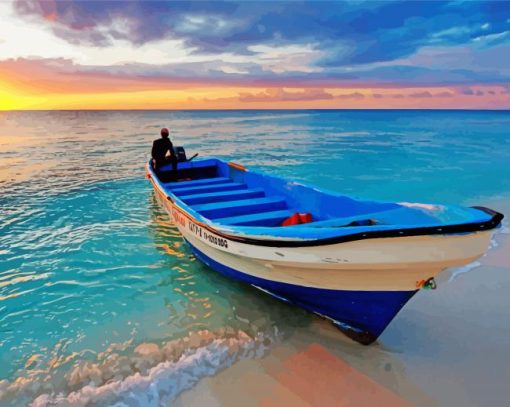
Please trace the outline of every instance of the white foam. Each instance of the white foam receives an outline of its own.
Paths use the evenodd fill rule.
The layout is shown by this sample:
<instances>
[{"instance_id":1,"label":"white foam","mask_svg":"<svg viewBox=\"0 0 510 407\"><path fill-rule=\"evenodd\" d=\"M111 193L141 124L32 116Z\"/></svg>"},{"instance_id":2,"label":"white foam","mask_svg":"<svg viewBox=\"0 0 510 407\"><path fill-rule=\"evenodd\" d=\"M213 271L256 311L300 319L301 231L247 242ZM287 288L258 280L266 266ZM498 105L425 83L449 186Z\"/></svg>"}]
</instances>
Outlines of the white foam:
<instances>
[{"instance_id":1,"label":"white foam","mask_svg":"<svg viewBox=\"0 0 510 407\"><path fill-rule=\"evenodd\" d=\"M456 268L452 270L452 273L448 281L448 282L452 282L455 279L460 275L471 271L482 265L479 261L475 261L464 266Z\"/></svg>"},{"instance_id":2,"label":"white foam","mask_svg":"<svg viewBox=\"0 0 510 407\"><path fill-rule=\"evenodd\" d=\"M242 331L226 330L219 335L208 331L199 331L184 338L168 342L162 346L152 343L139 344L129 357L113 353L103 355L98 362L82 361L75 365L73 369L67 373L64 385L58 386L42 383L35 378L21 378L11 383L4 381L0 383L0 402L28 405L33 407L62 406L76 407L89 405L128 406L166 406L183 391L191 388L203 377L210 376L244 358L257 358L263 356L272 340L268 335L260 334L253 339Z\"/></svg>"},{"instance_id":3,"label":"white foam","mask_svg":"<svg viewBox=\"0 0 510 407\"><path fill-rule=\"evenodd\" d=\"M510 234L510 228L504 226L495 232L492 236L490 240L488 249L484 255L482 256L482 260L489 255L490 257L490 251L496 249L499 245L497 239L500 234L504 235L506 234ZM457 268L453 270L448 282L450 282L457 278L461 274L463 274L471 271L477 268L483 264L479 261L475 261L464 266Z\"/></svg>"}]
</instances>

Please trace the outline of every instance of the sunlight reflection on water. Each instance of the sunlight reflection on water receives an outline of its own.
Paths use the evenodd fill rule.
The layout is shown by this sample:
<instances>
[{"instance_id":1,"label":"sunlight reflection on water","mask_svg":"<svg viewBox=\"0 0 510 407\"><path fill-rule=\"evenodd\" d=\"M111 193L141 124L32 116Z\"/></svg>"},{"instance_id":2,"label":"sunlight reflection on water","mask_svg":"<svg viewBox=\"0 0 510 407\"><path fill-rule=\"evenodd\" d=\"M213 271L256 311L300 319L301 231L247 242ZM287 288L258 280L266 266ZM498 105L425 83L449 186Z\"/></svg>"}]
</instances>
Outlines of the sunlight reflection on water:
<instances>
[{"instance_id":1,"label":"sunlight reflection on water","mask_svg":"<svg viewBox=\"0 0 510 407\"><path fill-rule=\"evenodd\" d=\"M91 381L110 397L113 392L134 390L126 379L138 371L148 376L151 369L176 362L183 356L183 363L152 371L150 380L161 380L162 387L178 371L189 367L194 356L201 367L194 373L196 381L214 367L211 374L241 357L261 356L270 345L296 331L306 331L315 319L311 315L217 275L195 259L157 202L143 176L150 145L161 126L169 126L176 145L185 145L188 152L234 159L255 169L261 169L327 188L372 198L414 201L448 201L473 204L510 194L510 133L490 123L506 122L502 113L479 113L476 120L466 113L370 112L310 112L24 112L0 113L0 346L2 350L0 369L0 399L23 403L40 396L48 402L57 402L54 394L79 392ZM355 358L364 352L342 343L349 357ZM385 353L375 351L374 361L393 359ZM170 399L187 384L170 389L165 399ZM190 337L196 343L188 355Z\"/></svg>"}]
</instances>

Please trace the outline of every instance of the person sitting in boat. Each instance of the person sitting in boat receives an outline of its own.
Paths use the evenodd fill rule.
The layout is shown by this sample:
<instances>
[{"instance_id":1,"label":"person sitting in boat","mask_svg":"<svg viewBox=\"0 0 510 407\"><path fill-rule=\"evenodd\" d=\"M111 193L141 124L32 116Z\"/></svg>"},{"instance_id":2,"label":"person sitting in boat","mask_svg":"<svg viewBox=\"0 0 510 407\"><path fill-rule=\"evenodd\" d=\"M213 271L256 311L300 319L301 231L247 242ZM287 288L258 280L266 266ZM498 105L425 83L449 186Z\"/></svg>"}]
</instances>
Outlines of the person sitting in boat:
<instances>
[{"instance_id":1,"label":"person sitting in boat","mask_svg":"<svg viewBox=\"0 0 510 407\"><path fill-rule=\"evenodd\" d=\"M177 160L176 155L173 148L173 145L169 137L169 130L166 128L162 128L160 132L161 138L154 140L151 153L152 157L152 163L154 168L156 172L160 172L162 167L166 164L171 164L172 168L171 179L176 181L177 177Z\"/></svg>"}]
</instances>

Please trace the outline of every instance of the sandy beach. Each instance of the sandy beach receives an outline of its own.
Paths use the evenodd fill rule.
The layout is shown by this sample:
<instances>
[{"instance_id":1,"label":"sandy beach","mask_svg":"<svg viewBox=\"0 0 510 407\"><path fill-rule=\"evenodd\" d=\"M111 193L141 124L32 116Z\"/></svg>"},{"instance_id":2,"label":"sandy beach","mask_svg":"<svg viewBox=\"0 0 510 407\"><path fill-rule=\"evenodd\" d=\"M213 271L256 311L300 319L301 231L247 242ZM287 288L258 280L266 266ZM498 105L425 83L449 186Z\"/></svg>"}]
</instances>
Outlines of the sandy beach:
<instances>
[{"instance_id":1,"label":"sandy beach","mask_svg":"<svg viewBox=\"0 0 510 407\"><path fill-rule=\"evenodd\" d=\"M494 238L494 246L480 261L465 268L447 270L439 277L437 290L420 292L396 318L376 344L366 347L353 343L323 319L315 318L310 326L291 333L264 358L257 360L244 360L212 377L205 378L194 388L181 394L174 405L181 407L193 405L224 406L279 406L283 405L306 406L351 406L370 405L393 406L433 406L437 405L460 406L503 405L510 377L505 357L510 333L510 317L508 313L508 293L510 289L510 235L505 225ZM510 214L510 201L492 202L493 208Z\"/></svg>"}]
</instances>

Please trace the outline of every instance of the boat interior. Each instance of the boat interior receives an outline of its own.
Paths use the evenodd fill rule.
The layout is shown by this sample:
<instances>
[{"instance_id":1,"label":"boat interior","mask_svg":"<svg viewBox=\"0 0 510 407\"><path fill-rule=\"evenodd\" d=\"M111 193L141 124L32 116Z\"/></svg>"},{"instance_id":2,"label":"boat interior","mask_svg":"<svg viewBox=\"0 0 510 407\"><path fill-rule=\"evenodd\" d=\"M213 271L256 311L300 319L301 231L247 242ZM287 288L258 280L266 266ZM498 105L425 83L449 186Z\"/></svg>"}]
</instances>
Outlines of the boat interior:
<instances>
[{"instance_id":1,"label":"boat interior","mask_svg":"<svg viewBox=\"0 0 510 407\"><path fill-rule=\"evenodd\" d=\"M361 200L331 192L327 192L298 183L260 173L248 171L241 165L212 158L178 163L178 180L171 180L171 165L163 166L158 173L160 183L165 192L181 203L201 218L217 225L232 227L283 227L291 229L304 228L344 228L348 229L393 228L397 226L428 226L471 222L490 218L486 213L472 208L438 205L425 205ZM292 223L287 221L299 215L307 214L305 222L302 216Z\"/></svg>"}]
</instances>

